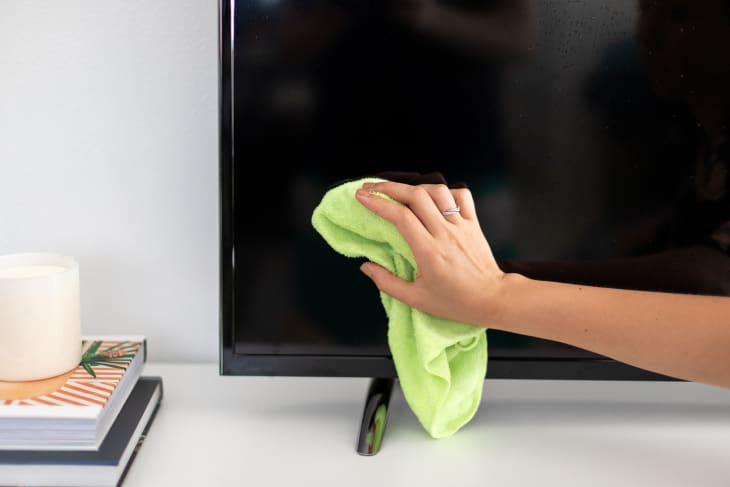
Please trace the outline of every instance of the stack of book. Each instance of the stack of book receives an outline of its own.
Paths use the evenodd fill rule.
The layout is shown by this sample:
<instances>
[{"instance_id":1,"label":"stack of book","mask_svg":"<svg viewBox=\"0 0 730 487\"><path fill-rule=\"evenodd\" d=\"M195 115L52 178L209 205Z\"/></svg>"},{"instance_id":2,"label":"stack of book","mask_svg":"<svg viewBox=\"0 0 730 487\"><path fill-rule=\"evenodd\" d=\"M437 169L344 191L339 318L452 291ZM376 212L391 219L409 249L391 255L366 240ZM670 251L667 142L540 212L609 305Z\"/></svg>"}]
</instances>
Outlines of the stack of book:
<instances>
[{"instance_id":1,"label":"stack of book","mask_svg":"<svg viewBox=\"0 0 730 487\"><path fill-rule=\"evenodd\" d=\"M160 377L141 376L146 357L146 339L141 336L113 337L84 337L82 346L83 354L79 365L68 373L50 379L30 382L0 382L0 485L55 486L116 486L120 485L148 431L162 398L162 381Z\"/></svg>"}]
</instances>

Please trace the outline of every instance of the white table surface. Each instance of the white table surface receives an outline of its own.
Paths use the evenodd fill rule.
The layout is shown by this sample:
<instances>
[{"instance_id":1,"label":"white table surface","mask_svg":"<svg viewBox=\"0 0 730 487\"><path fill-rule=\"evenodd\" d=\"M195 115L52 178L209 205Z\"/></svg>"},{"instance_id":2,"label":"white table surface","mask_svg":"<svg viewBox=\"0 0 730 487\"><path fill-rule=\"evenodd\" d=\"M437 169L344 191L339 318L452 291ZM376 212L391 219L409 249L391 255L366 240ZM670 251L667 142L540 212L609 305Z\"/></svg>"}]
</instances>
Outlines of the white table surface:
<instances>
[{"instance_id":1,"label":"white table surface","mask_svg":"<svg viewBox=\"0 0 730 487\"><path fill-rule=\"evenodd\" d=\"M122 487L159 486L292 486L296 485L457 487L474 486L703 486L730 486L730 391L694 383L486 380L482 403L474 419L449 439L433 440L424 432L396 386L381 452L372 458L357 455L355 445L369 379L351 378L241 377L219 376L217 364L147 363L142 374L163 376L164 400L146 439Z\"/></svg>"}]
</instances>

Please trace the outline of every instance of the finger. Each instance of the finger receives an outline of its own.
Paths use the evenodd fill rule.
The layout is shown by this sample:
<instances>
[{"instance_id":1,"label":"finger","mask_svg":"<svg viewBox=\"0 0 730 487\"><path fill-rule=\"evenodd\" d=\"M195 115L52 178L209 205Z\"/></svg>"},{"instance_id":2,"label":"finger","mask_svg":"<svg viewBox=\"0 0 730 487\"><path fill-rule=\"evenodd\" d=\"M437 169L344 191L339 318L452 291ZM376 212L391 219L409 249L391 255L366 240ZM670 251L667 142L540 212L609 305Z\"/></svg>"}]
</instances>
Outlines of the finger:
<instances>
[{"instance_id":1,"label":"finger","mask_svg":"<svg viewBox=\"0 0 730 487\"><path fill-rule=\"evenodd\" d=\"M399 203L371 193L365 189L361 189L356 192L356 197L361 204L384 219L394 224L400 233L409 245L416 258L417 259L431 248L433 244L433 237L410 208Z\"/></svg>"},{"instance_id":2,"label":"finger","mask_svg":"<svg viewBox=\"0 0 730 487\"><path fill-rule=\"evenodd\" d=\"M437 235L444 231L444 218L433 199L425 189L421 186L413 186L387 181L389 182L371 183L367 183L362 186L364 190L382 193L408 206L425 227L431 235ZM387 219L386 215L380 215Z\"/></svg>"},{"instance_id":3,"label":"finger","mask_svg":"<svg viewBox=\"0 0 730 487\"><path fill-rule=\"evenodd\" d=\"M453 222L460 217L458 212L446 215L442 213L448 210L453 210L457 205L454 196L451 191L446 185L440 184L421 185L429 194L436 204L439 210L446 219Z\"/></svg>"},{"instance_id":4,"label":"finger","mask_svg":"<svg viewBox=\"0 0 730 487\"><path fill-rule=\"evenodd\" d=\"M472 194L470 190L466 188L459 189L452 189L451 191L456 203L460 208L460 213L462 217L468 220L476 220L477 216L474 202Z\"/></svg>"},{"instance_id":5,"label":"finger","mask_svg":"<svg viewBox=\"0 0 730 487\"><path fill-rule=\"evenodd\" d=\"M415 287L413 283L402 279L394 275L383 267L371 262L366 262L360 266L361 271L373 281L379 290L392 297L412 307L417 304L417 300L414 299L416 295L415 291Z\"/></svg>"}]
</instances>

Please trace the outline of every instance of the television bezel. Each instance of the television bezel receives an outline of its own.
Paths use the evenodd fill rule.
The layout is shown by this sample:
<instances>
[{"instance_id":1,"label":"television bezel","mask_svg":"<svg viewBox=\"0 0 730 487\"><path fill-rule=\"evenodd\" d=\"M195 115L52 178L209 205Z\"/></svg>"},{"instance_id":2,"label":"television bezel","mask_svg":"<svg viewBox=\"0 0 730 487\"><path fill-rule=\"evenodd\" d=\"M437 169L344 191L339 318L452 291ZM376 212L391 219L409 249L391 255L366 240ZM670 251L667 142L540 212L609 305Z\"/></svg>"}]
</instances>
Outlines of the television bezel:
<instances>
[{"instance_id":1,"label":"television bezel","mask_svg":"<svg viewBox=\"0 0 730 487\"><path fill-rule=\"evenodd\" d=\"M233 24L235 13L235 0L219 0L219 184L220 301L219 320L219 374L235 376L369 377L397 378L391 356L374 356L267 354L241 354L235 352L235 210L232 196L233 192L235 155L233 149L234 123L234 75L232 63L234 52ZM609 358L531 358L490 356L487 371L487 378L508 379L590 380L678 380L673 378L628 365Z\"/></svg>"}]
</instances>

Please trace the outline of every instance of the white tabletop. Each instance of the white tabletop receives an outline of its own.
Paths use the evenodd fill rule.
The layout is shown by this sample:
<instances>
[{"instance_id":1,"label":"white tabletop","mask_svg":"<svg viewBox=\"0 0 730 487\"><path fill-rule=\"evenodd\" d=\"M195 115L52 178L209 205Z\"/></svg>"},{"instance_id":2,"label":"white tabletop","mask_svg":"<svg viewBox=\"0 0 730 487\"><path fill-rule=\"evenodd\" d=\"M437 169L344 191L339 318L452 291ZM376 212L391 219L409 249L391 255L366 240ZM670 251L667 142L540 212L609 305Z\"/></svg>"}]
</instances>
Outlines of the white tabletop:
<instances>
[{"instance_id":1,"label":"white tabletop","mask_svg":"<svg viewBox=\"0 0 730 487\"><path fill-rule=\"evenodd\" d=\"M242 377L219 376L217 364L146 363L144 375L162 375L165 398L148 436L125 480L124 487L159 485L252 486L330 485L335 486L543 486L730 486L730 391L693 383L486 380L482 403L474 419L451 438L433 441L421 427L396 386L381 452L372 458L357 455L355 448L368 379L344 378Z\"/></svg>"}]
</instances>

